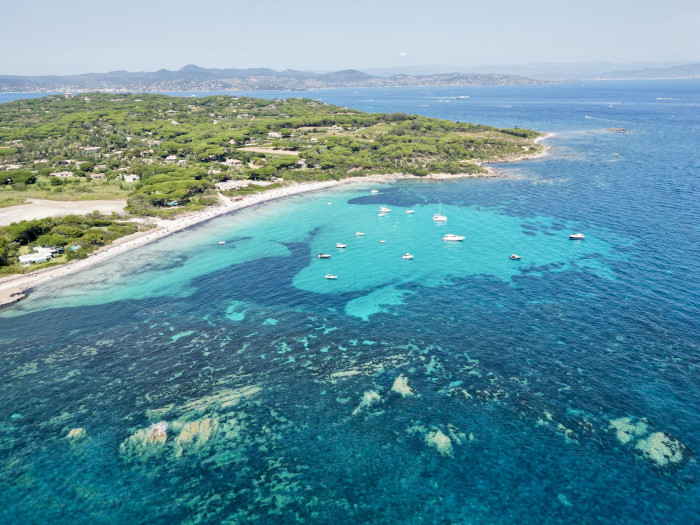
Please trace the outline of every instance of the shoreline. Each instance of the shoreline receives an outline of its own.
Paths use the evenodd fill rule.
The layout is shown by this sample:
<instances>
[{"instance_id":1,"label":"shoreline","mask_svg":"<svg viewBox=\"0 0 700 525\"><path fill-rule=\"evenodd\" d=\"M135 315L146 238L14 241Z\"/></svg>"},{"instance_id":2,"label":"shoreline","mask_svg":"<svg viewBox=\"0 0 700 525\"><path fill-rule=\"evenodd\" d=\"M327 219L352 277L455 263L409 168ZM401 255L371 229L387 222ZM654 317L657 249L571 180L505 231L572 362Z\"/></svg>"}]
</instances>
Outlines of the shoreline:
<instances>
[{"instance_id":1,"label":"shoreline","mask_svg":"<svg viewBox=\"0 0 700 525\"><path fill-rule=\"evenodd\" d=\"M291 183L283 187L244 197L239 201L234 201L218 193L219 205L173 219L156 219L143 222L155 222L156 228L123 237L79 260L71 261L58 266L44 268L28 274L17 274L0 277L0 309L24 299L31 289L38 285L91 267L124 253L156 241L177 232L220 216L262 203L294 195L327 189L332 187L363 182L368 183L382 183L401 180L445 180L499 176L500 172L492 167L479 164L486 169L486 173L472 174L454 174L438 173L421 177L413 175L401 173L352 177L332 181ZM491 163L509 163L546 156L551 147L547 147L544 151L531 154L524 154ZM536 143L551 137L552 133L535 139Z\"/></svg>"}]
</instances>

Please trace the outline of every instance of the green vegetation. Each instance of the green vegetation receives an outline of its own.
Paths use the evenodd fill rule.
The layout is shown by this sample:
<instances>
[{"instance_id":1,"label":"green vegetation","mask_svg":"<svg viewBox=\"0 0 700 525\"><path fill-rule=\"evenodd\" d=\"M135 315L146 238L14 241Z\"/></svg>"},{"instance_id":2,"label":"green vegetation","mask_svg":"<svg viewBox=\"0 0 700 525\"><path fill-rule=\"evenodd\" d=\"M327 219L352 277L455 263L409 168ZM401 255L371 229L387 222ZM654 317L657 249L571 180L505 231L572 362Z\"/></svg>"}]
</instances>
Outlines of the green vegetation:
<instances>
[{"instance_id":1,"label":"green vegetation","mask_svg":"<svg viewBox=\"0 0 700 525\"><path fill-rule=\"evenodd\" d=\"M71 215L64 217L24 221L0 228L0 273L17 273L23 270L18 260L19 255L31 252L33 247L44 246L54 246L65 250L65 255L45 263L31 266L31 270L62 263L69 260L83 258L100 247L109 244L120 237L137 232L142 226L133 223L116 220L116 213L110 217L94 212L83 216Z\"/></svg>"},{"instance_id":2,"label":"green vegetation","mask_svg":"<svg viewBox=\"0 0 700 525\"><path fill-rule=\"evenodd\" d=\"M178 210L199 208L214 203L215 183L235 179L306 181L381 173L405 172L420 175L439 172L470 173L483 171L478 162L504 160L513 155L533 152L540 148L531 141L538 133L529 130L497 128L403 114L369 114L308 99L266 100L243 97L215 96L204 98L178 98L162 95L90 94L70 97L56 95L32 100L22 100L0 105L0 161L5 170L0 172L0 202L14 203L22 197L97 199L111 197L128 198L130 213L163 215L177 203Z\"/></svg>"},{"instance_id":3,"label":"green vegetation","mask_svg":"<svg viewBox=\"0 0 700 525\"><path fill-rule=\"evenodd\" d=\"M45 198L59 200L126 199L129 214L167 217L217 203L217 183L229 181L266 181L272 185L226 188L223 193L232 198L276 187L288 181L326 180L373 174L408 173L423 176L432 173L483 173L480 163L506 160L518 155L535 153L542 148L532 141L539 133L520 129L503 129L404 114L365 113L308 99L267 100L244 97L214 96L203 98L179 98L162 95L89 93L76 96L58 95L0 104L0 206L16 205L27 198ZM65 257L79 257L117 237L132 232L135 226L96 216L83 219L73 216L62 219L44 219L0 229L0 267L12 266L22 246L46 244L82 246Z\"/></svg>"}]
</instances>

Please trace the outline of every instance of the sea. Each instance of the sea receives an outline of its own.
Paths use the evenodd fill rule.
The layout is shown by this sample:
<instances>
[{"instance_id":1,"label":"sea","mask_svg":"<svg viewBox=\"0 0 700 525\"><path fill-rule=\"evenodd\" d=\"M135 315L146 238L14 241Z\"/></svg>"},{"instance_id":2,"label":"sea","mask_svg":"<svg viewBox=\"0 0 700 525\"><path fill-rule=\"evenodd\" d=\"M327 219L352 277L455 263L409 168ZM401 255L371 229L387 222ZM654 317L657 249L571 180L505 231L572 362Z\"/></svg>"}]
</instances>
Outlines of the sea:
<instances>
[{"instance_id":1,"label":"sea","mask_svg":"<svg viewBox=\"0 0 700 525\"><path fill-rule=\"evenodd\" d=\"M398 523L411 524L700 523L700 79L623 82L573 82L552 85L375 89L226 93L271 98L301 96L369 112L397 112L552 133L547 157L496 166L499 176L442 181L413 180L354 184L272 201L216 218L73 275L36 287L25 300L0 312L0 513L3 523ZM443 242L446 232L466 237L462 242ZM29 95L2 94L2 103ZM581 232L585 240L570 240L568 235ZM438 211L448 220L432 221Z\"/></svg>"}]
</instances>

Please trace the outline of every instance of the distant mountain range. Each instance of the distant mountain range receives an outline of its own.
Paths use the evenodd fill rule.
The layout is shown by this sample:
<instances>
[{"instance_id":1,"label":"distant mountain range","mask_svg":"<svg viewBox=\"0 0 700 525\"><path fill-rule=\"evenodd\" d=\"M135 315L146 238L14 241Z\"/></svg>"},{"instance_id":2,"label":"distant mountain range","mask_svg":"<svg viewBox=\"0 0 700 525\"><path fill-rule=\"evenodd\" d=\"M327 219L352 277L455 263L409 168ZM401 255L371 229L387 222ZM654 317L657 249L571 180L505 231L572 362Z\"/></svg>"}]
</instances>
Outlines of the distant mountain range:
<instances>
[{"instance_id":1,"label":"distant mountain range","mask_svg":"<svg viewBox=\"0 0 700 525\"><path fill-rule=\"evenodd\" d=\"M700 78L700 64L688 64L686 65L681 65L665 68L656 68L650 67L632 71L615 71L601 74L598 78L605 79L685 79Z\"/></svg>"},{"instance_id":2,"label":"distant mountain range","mask_svg":"<svg viewBox=\"0 0 700 525\"><path fill-rule=\"evenodd\" d=\"M410 66L364 69L366 73L386 77L399 74L424 75L431 75L447 71L464 72L468 71L473 74L501 74L521 76L531 79L554 81L572 81L596 79L642 79L665 78L698 78L698 64L689 64L646 62L617 63L598 61L581 63L550 62L515 64L497 64L466 67L461 66L434 64L419 66Z\"/></svg>"},{"instance_id":3,"label":"distant mountain range","mask_svg":"<svg viewBox=\"0 0 700 525\"><path fill-rule=\"evenodd\" d=\"M351 87L430 86L522 85L547 83L516 75L502 74L478 74L456 73L421 75L399 74L387 77L377 76L352 69L322 74L292 70L278 71L263 68L245 69L206 69L191 64L176 71L163 69L153 72L138 72L118 71L65 76L0 76L0 92L109 91L130 91L134 92L163 91L276 90L304 90L324 88Z\"/></svg>"}]
</instances>

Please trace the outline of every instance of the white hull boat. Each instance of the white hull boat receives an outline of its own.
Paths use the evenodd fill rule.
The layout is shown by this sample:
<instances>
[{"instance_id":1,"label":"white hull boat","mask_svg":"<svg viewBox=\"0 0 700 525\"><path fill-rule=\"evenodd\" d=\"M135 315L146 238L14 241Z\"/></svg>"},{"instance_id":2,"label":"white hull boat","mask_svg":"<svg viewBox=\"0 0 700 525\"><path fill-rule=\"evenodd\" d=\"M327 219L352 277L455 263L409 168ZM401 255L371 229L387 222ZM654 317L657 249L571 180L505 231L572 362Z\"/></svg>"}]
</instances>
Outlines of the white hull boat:
<instances>
[{"instance_id":1,"label":"white hull boat","mask_svg":"<svg viewBox=\"0 0 700 525\"><path fill-rule=\"evenodd\" d=\"M445 234L447 235L443 236L442 240L447 241L463 241L465 238L465 236L461 236L453 234Z\"/></svg>"}]
</instances>

